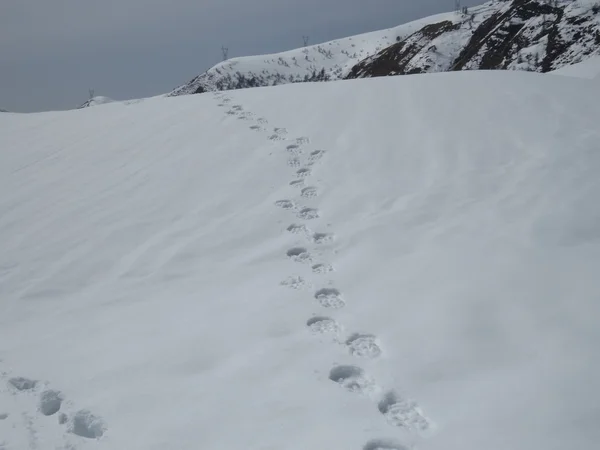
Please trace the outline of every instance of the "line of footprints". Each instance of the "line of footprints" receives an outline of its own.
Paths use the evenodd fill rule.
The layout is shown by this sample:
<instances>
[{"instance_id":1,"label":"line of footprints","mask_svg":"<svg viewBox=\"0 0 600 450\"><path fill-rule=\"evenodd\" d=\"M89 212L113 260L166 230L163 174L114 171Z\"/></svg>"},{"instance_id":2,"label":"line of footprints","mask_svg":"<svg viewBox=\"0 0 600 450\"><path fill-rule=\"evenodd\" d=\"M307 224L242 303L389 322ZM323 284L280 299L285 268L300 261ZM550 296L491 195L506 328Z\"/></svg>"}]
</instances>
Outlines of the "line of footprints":
<instances>
[{"instance_id":1,"label":"line of footprints","mask_svg":"<svg viewBox=\"0 0 600 450\"><path fill-rule=\"evenodd\" d=\"M346 390L374 399L380 412L390 424L399 428L406 433L415 433L420 436L429 436L433 431L435 426L415 401L405 397L394 390L382 390L367 372L358 365L336 365L330 370L329 379ZM226 113L241 120L255 121L250 130L268 133L268 139L272 141L287 141L283 146L289 157L287 165L293 169L295 178L288 184L299 191L300 201L319 197L319 188L309 183L314 165L327 153L323 150L303 151L310 141L307 137L288 139L286 128L275 128L270 131L267 127L268 121L264 118L256 118L253 113L245 111L242 105L232 104L232 99L224 93L217 93L213 96L219 101L218 105L229 109ZM353 333L342 339L343 327L334 319L326 315L317 315L307 320L306 325L310 332L319 335L331 335L334 342L343 346L347 352L359 359L376 359L382 355L382 349L376 336L365 333ZM318 208L305 206L294 199L282 199L275 202L275 206L295 214L297 220L287 227L287 232L304 237L308 245L322 246L334 242L335 234L327 232L313 232L305 222L321 217ZM287 250L286 255L289 259L297 263L310 265L312 272L318 276L334 272L334 267L328 263L316 261L308 248L304 246L296 246ZM333 287L325 287L314 291L313 299L324 309L333 311L346 307L346 301L340 290ZM406 446L395 440L383 439L367 441L362 450L407 450ZM281 282L282 285L295 289L308 289L312 287L302 276L291 276Z\"/></svg>"},{"instance_id":2,"label":"line of footprints","mask_svg":"<svg viewBox=\"0 0 600 450\"><path fill-rule=\"evenodd\" d=\"M75 450L81 438L92 440L102 437L106 431L106 426L102 419L86 409L76 409L71 402L67 400L62 392L49 386L47 383L21 376L13 376L7 371L1 371L0 376L2 383L0 387L0 450L19 450L27 447L32 450L49 448L50 442L55 440L57 434L61 436L62 444L59 448L66 450ZM9 434L12 435L11 441L4 440ZM4 406L11 410L3 410Z\"/></svg>"}]
</instances>

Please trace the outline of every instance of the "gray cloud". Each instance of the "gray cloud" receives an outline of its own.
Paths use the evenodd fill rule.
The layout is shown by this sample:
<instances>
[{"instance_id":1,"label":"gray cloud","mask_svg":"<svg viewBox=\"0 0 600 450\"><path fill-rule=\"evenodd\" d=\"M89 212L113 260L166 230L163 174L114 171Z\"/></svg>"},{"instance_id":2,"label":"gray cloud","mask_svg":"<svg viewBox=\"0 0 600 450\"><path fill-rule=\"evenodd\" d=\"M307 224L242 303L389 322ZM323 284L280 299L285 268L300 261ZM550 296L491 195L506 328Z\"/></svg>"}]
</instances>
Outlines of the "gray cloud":
<instances>
[{"instance_id":1,"label":"gray cloud","mask_svg":"<svg viewBox=\"0 0 600 450\"><path fill-rule=\"evenodd\" d=\"M2 0L0 7L0 107L15 111L31 111L72 108L86 99L88 88L93 87L97 94L122 99L150 96L168 91L219 61L221 44L230 47L230 57L280 51L300 46L302 34L308 34L314 43L397 25L424 16L453 9L453 0L305 0L301 2L283 2L279 0L170 0L113 0L93 1L71 0ZM469 6L482 1L462 1Z\"/></svg>"}]
</instances>

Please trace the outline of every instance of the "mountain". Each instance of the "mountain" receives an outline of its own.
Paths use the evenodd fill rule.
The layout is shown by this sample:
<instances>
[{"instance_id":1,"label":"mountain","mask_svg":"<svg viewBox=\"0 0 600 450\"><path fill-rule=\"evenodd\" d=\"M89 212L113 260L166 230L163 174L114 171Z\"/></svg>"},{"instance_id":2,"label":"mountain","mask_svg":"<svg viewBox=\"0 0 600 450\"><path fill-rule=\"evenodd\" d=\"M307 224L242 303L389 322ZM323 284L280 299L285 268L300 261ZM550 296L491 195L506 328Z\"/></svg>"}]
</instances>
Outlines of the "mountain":
<instances>
[{"instance_id":1,"label":"mountain","mask_svg":"<svg viewBox=\"0 0 600 450\"><path fill-rule=\"evenodd\" d=\"M268 86L308 81L320 81L341 79L345 77L356 63L388 47L399 39L403 39L433 20L441 20L452 15L442 14L405 24L395 28L363 34L275 54L235 58L222 62L171 92L169 96L174 96L198 93L209 91L237 89L248 87Z\"/></svg>"},{"instance_id":2,"label":"mountain","mask_svg":"<svg viewBox=\"0 0 600 450\"><path fill-rule=\"evenodd\" d=\"M600 441L598 418L600 315L600 181L598 84L572 77L513 71L473 71L291 85L173 98L152 98L125 107L121 104L55 113L0 115L0 445L3 449L152 450L305 450L309 449L400 450L519 450L594 449Z\"/></svg>"},{"instance_id":3,"label":"mountain","mask_svg":"<svg viewBox=\"0 0 600 450\"><path fill-rule=\"evenodd\" d=\"M409 37L381 51L353 67L348 78L356 78L458 70L520 70L547 72L581 61L600 50L600 4L594 5L581 1L542 2L527 0L497 1L471 9L456 20L447 20L426 26Z\"/></svg>"},{"instance_id":4,"label":"mountain","mask_svg":"<svg viewBox=\"0 0 600 450\"><path fill-rule=\"evenodd\" d=\"M502 69L546 72L579 62L600 52L600 4L587 0L536 1L532 0L493 0L480 6L471 8L461 13L449 13L436 15L390 29L355 36L277 54L237 58L222 62L171 92L171 96L309 81L322 81L433 72L481 69Z\"/></svg>"},{"instance_id":5,"label":"mountain","mask_svg":"<svg viewBox=\"0 0 600 450\"><path fill-rule=\"evenodd\" d=\"M115 102L116 101L108 97L100 96L95 96L85 102L76 109L79 109L88 108L88 107L106 104Z\"/></svg>"},{"instance_id":6,"label":"mountain","mask_svg":"<svg viewBox=\"0 0 600 450\"><path fill-rule=\"evenodd\" d=\"M0 108L0 112L5 112L6 113L10 111Z\"/></svg>"}]
</instances>

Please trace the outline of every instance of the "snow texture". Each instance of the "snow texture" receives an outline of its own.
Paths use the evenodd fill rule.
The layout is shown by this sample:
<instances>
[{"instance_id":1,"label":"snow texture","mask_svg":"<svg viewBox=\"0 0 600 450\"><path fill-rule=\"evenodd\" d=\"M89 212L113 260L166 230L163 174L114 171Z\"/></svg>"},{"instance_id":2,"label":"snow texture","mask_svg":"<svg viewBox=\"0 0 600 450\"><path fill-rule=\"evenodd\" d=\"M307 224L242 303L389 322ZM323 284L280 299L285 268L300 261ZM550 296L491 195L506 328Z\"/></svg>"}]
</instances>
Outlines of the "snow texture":
<instances>
[{"instance_id":1,"label":"snow texture","mask_svg":"<svg viewBox=\"0 0 600 450\"><path fill-rule=\"evenodd\" d=\"M209 450L240 449L472 450L593 449L600 440L599 414L600 262L600 112L596 84L571 77L511 71L479 72L474 71L293 85L173 98L153 98L126 107L116 103L79 111L0 116L0 447L4 450ZM299 146L304 177L287 164L291 144ZM244 111L254 114L249 121L237 119Z\"/></svg>"},{"instance_id":2,"label":"snow texture","mask_svg":"<svg viewBox=\"0 0 600 450\"><path fill-rule=\"evenodd\" d=\"M563 67L550 73L558 75L568 76L587 79L600 79L600 57L592 57L580 63L575 64Z\"/></svg>"}]
</instances>

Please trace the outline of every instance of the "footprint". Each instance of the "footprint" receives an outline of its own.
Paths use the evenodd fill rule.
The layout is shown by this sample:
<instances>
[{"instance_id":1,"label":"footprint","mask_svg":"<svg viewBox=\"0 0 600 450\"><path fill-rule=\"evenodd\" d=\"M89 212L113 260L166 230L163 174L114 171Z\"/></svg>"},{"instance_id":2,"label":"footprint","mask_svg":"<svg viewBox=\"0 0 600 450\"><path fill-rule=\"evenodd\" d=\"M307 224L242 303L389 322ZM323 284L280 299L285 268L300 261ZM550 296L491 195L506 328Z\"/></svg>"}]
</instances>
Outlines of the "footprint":
<instances>
[{"instance_id":1,"label":"footprint","mask_svg":"<svg viewBox=\"0 0 600 450\"><path fill-rule=\"evenodd\" d=\"M329 375L329 379L339 384L350 392L366 393L372 391L374 387L373 381L365 374L364 370L357 366L349 365L342 365L332 368Z\"/></svg>"},{"instance_id":2,"label":"footprint","mask_svg":"<svg viewBox=\"0 0 600 450\"><path fill-rule=\"evenodd\" d=\"M298 180L296 180L289 182L290 186L298 188L300 188L304 186L304 180L302 179Z\"/></svg>"},{"instance_id":3,"label":"footprint","mask_svg":"<svg viewBox=\"0 0 600 450\"><path fill-rule=\"evenodd\" d=\"M253 125L248 128L254 131L258 131L262 132L267 130L265 128L258 125Z\"/></svg>"},{"instance_id":4,"label":"footprint","mask_svg":"<svg viewBox=\"0 0 600 450\"><path fill-rule=\"evenodd\" d=\"M316 187L310 186L309 187L303 188L301 191L301 196L306 198L310 198L318 196L318 192Z\"/></svg>"},{"instance_id":5,"label":"footprint","mask_svg":"<svg viewBox=\"0 0 600 450\"><path fill-rule=\"evenodd\" d=\"M297 207L295 203L293 201L289 200L279 200L274 203L274 205L279 207L283 209L290 210L296 209Z\"/></svg>"},{"instance_id":6,"label":"footprint","mask_svg":"<svg viewBox=\"0 0 600 450\"><path fill-rule=\"evenodd\" d=\"M335 320L328 317L319 316L311 318L307 321L306 325L313 333L317 334L336 333L340 332L340 326Z\"/></svg>"},{"instance_id":7,"label":"footprint","mask_svg":"<svg viewBox=\"0 0 600 450\"><path fill-rule=\"evenodd\" d=\"M226 111L226 114L232 116L237 114L237 111L233 110L229 109L231 110Z\"/></svg>"},{"instance_id":8,"label":"footprint","mask_svg":"<svg viewBox=\"0 0 600 450\"><path fill-rule=\"evenodd\" d=\"M302 262L302 263L311 261L311 256L307 249L302 247L296 247L291 249L286 252L287 256L294 261L298 262Z\"/></svg>"},{"instance_id":9,"label":"footprint","mask_svg":"<svg viewBox=\"0 0 600 450\"><path fill-rule=\"evenodd\" d=\"M73 434L90 439L96 439L101 437L106 430L104 422L98 417L86 410L79 410L73 417L70 425L68 431Z\"/></svg>"},{"instance_id":10,"label":"footprint","mask_svg":"<svg viewBox=\"0 0 600 450\"><path fill-rule=\"evenodd\" d=\"M324 150L315 150L309 154L308 159L309 161L314 163L315 162L319 160L324 156L325 152Z\"/></svg>"},{"instance_id":11,"label":"footprint","mask_svg":"<svg viewBox=\"0 0 600 450\"><path fill-rule=\"evenodd\" d=\"M322 307L334 309L340 309L345 306L345 302L341 296L341 294L338 289L332 288L322 288L316 292L314 296L316 300L320 303Z\"/></svg>"},{"instance_id":12,"label":"footprint","mask_svg":"<svg viewBox=\"0 0 600 450\"><path fill-rule=\"evenodd\" d=\"M231 98L225 97L222 99L222 103L229 103L231 102Z\"/></svg>"},{"instance_id":13,"label":"footprint","mask_svg":"<svg viewBox=\"0 0 600 450\"><path fill-rule=\"evenodd\" d=\"M0 413L0 420L4 420L8 418L9 414L7 413Z\"/></svg>"},{"instance_id":14,"label":"footprint","mask_svg":"<svg viewBox=\"0 0 600 450\"><path fill-rule=\"evenodd\" d=\"M403 398L394 391L390 391L384 395L378 405L378 409L385 417L389 423L403 429L419 432L427 432L433 428L432 422L426 417L421 409L416 402Z\"/></svg>"},{"instance_id":15,"label":"footprint","mask_svg":"<svg viewBox=\"0 0 600 450\"><path fill-rule=\"evenodd\" d=\"M311 232L310 231L305 225L301 224L291 224L291 225L287 227L287 232L288 231L294 234L308 234Z\"/></svg>"},{"instance_id":16,"label":"footprint","mask_svg":"<svg viewBox=\"0 0 600 450\"><path fill-rule=\"evenodd\" d=\"M300 167L301 163L299 159L297 158L292 158L287 161L287 165L290 167L295 168Z\"/></svg>"},{"instance_id":17,"label":"footprint","mask_svg":"<svg viewBox=\"0 0 600 450\"><path fill-rule=\"evenodd\" d=\"M286 147L286 151L290 153L295 156L301 155L302 151L299 146L300 145L292 144L291 144Z\"/></svg>"},{"instance_id":18,"label":"footprint","mask_svg":"<svg viewBox=\"0 0 600 450\"><path fill-rule=\"evenodd\" d=\"M261 118L263 117L259 118L258 117L257 122L260 124L267 124L268 122L269 121L265 118Z\"/></svg>"},{"instance_id":19,"label":"footprint","mask_svg":"<svg viewBox=\"0 0 600 450\"><path fill-rule=\"evenodd\" d=\"M307 168L302 168L297 171L296 172L297 177L302 178L304 178L310 176L312 172L311 169Z\"/></svg>"},{"instance_id":20,"label":"footprint","mask_svg":"<svg viewBox=\"0 0 600 450\"><path fill-rule=\"evenodd\" d=\"M268 137L269 140L285 140L285 136L286 136L288 132L285 128L275 128L274 130L274 134Z\"/></svg>"},{"instance_id":21,"label":"footprint","mask_svg":"<svg viewBox=\"0 0 600 450\"><path fill-rule=\"evenodd\" d=\"M317 244L322 244L326 243L331 242L334 240L334 235L330 233L313 233L312 238L313 242Z\"/></svg>"},{"instance_id":22,"label":"footprint","mask_svg":"<svg viewBox=\"0 0 600 450\"><path fill-rule=\"evenodd\" d=\"M366 334L360 334L356 333L349 337L345 343L352 355L362 358L375 358L380 356L382 352L378 344L375 336Z\"/></svg>"},{"instance_id":23,"label":"footprint","mask_svg":"<svg viewBox=\"0 0 600 450\"><path fill-rule=\"evenodd\" d=\"M280 285L288 287L294 289L299 290L305 288L310 288L310 284L303 278L300 276L290 276L285 280L280 283Z\"/></svg>"},{"instance_id":24,"label":"footprint","mask_svg":"<svg viewBox=\"0 0 600 450\"><path fill-rule=\"evenodd\" d=\"M408 448L399 443L397 440L391 439L375 439L377 440L372 440L368 442L363 446L363 450L408 450Z\"/></svg>"},{"instance_id":25,"label":"footprint","mask_svg":"<svg viewBox=\"0 0 600 450\"><path fill-rule=\"evenodd\" d=\"M249 112L241 112L238 116L238 120L252 120L254 115L253 113Z\"/></svg>"},{"instance_id":26,"label":"footprint","mask_svg":"<svg viewBox=\"0 0 600 450\"><path fill-rule=\"evenodd\" d=\"M296 143L299 145L303 145L308 144L310 143L310 139L307 137L298 137L300 138L296 138Z\"/></svg>"},{"instance_id":27,"label":"footprint","mask_svg":"<svg viewBox=\"0 0 600 450\"><path fill-rule=\"evenodd\" d=\"M333 272L333 266L329 264L320 263L320 264L313 265L312 268L313 273L322 274L326 273Z\"/></svg>"},{"instance_id":28,"label":"footprint","mask_svg":"<svg viewBox=\"0 0 600 450\"><path fill-rule=\"evenodd\" d=\"M39 409L42 414L46 416L51 416L59 411L63 400L62 394L60 392L53 390L45 390L40 396Z\"/></svg>"},{"instance_id":29,"label":"footprint","mask_svg":"<svg viewBox=\"0 0 600 450\"><path fill-rule=\"evenodd\" d=\"M233 104L232 109L238 111L242 111L243 109L242 105L234 105Z\"/></svg>"},{"instance_id":30,"label":"footprint","mask_svg":"<svg viewBox=\"0 0 600 450\"><path fill-rule=\"evenodd\" d=\"M311 208L303 208L298 212L297 216L302 219L308 220L315 219L320 217L319 212L317 209Z\"/></svg>"},{"instance_id":31,"label":"footprint","mask_svg":"<svg viewBox=\"0 0 600 450\"><path fill-rule=\"evenodd\" d=\"M8 384L14 388L20 391L30 390L35 388L37 381L33 380L23 377L15 377L8 380Z\"/></svg>"}]
</instances>

